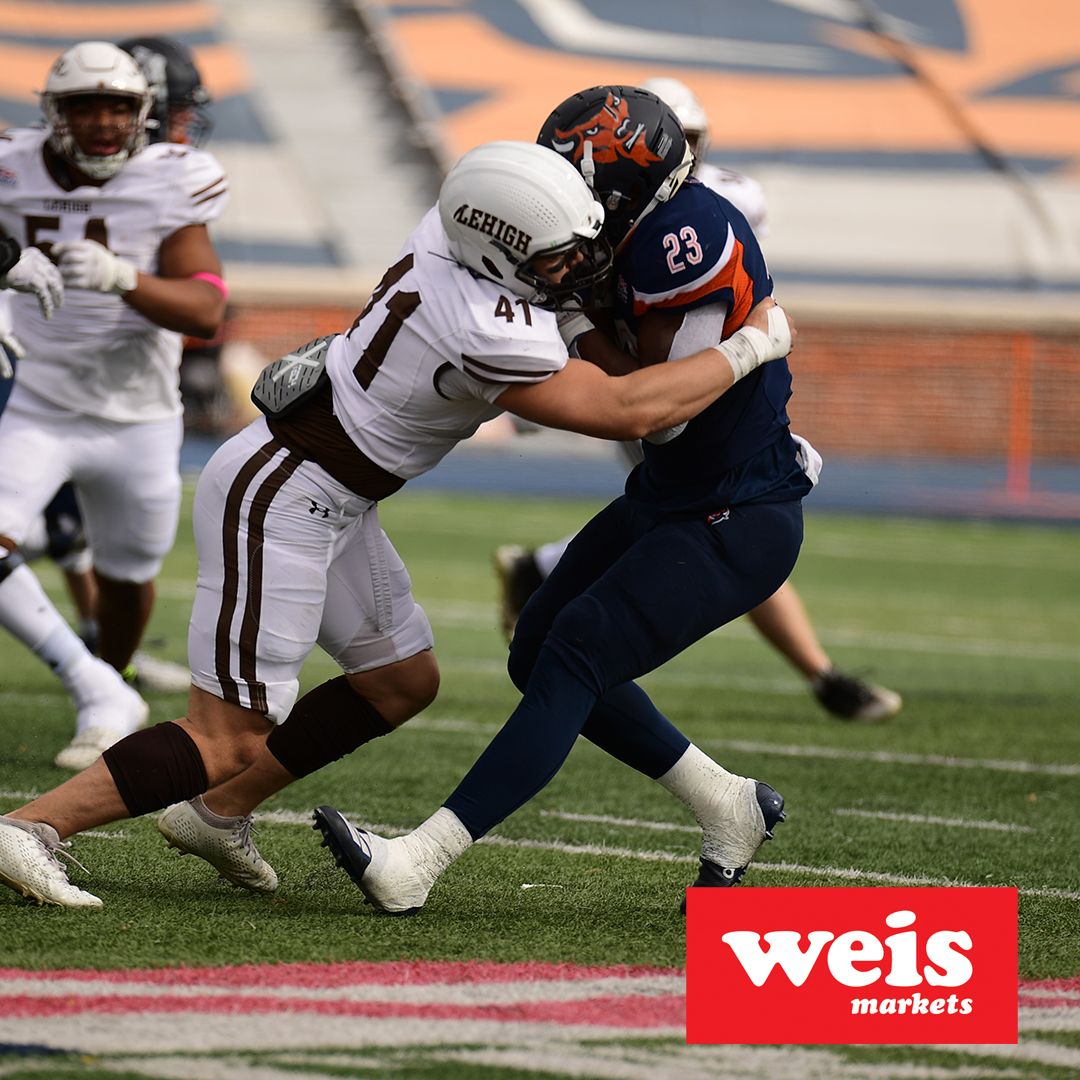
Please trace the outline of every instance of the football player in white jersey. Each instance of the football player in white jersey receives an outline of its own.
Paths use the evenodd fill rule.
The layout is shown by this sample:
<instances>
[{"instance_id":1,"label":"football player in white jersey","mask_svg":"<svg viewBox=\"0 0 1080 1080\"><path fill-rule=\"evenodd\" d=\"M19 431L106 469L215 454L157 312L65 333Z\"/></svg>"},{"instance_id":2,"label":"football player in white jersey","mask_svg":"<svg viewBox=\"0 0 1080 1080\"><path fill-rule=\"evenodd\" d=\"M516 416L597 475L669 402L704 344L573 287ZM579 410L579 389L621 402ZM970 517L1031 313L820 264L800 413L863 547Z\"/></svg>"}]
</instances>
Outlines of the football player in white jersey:
<instances>
[{"instance_id":1,"label":"football player in white jersey","mask_svg":"<svg viewBox=\"0 0 1080 1080\"><path fill-rule=\"evenodd\" d=\"M789 580L765 602L747 614L754 626L789 662L804 677L817 700L831 714L845 720L877 722L891 718L902 708L902 697L895 692L838 670L821 644L795 587ZM659 77L644 81L641 88L653 92L672 109L681 124L694 157L693 176L727 199L744 215L759 241L769 233L764 189L756 180L734 171L714 166L706 160L710 142L709 122L701 102L687 85L674 78ZM508 640L513 634L514 625L525 601L557 564L573 535L530 550L517 545L503 545L495 551L495 563L501 591L500 618ZM629 467L636 466L642 457L639 443L620 444L619 451Z\"/></svg>"},{"instance_id":2,"label":"football player in white jersey","mask_svg":"<svg viewBox=\"0 0 1080 1080\"><path fill-rule=\"evenodd\" d=\"M207 227L225 207L227 183L219 164L206 152L165 143L146 147L146 118L152 102L146 81L132 56L109 43L90 41L64 51L51 68L41 99L47 125L44 129L11 129L0 135L0 232L56 261L65 287L64 305L47 321L32 297L16 293L10 300L15 334L26 353L0 426L0 459L20 463L0 476L0 622L54 669L77 704L76 736L56 760L64 768L83 768L107 746L145 723L147 706L117 674L129 663L151 612L156 572L172 543L179 514L181 413L177 374L182 334L212 337L224 315L226 289ZM94 557L99 601L101 663L95 660L45 596L17 548L56 490L69 479L76 484Z\"/></svg>"},{"instance_id":3,"label":"football player in white jersey","mask_svg":"<svg viewBox=\"0 0 1080 1080\"><path fill-rule=\"evenodd\" d=\"M201 147L213 126L208 108L211 100L190 50L183 43L165 38L146 37L123 40L117 45L136 59L154 100L147 121L147 142L167 142ZM19 550L28 563L48 555L62 572L77 615L79 635L93 652L98 649L97 592L92 553L88 546L73 483L64 484L41 516L30 526ZM187 667L137 650L122 677L139 691L186 692L191 678ZM212 342L200 341L197 350L200 364L212 356L215 370L221 335ZM0 413L11 391L0 364ZM185 351L181 366L181 385L186 417L190 406L183 386L184 368L189 354ZM0 295L0 343L4 336L6 305ZM9 377L15 377L12 363Z\"/></svg>"},{"instance_id":4,"label":"football player in white jersey","mask_svg":"<svg viewBox=\"0 0 1080 1080\"><path fill-rule=\"evenodd\" d=\"M502 141L471 150L448 174L437 205L424 217L350 329L300 348L265 369L252 394L266 415L222 445L203 471L196 494L194 521L200 566L188 641L193 683L186 717L129 735L69 782L0 819L0 881L40 902L91 908L102 901L70 883L53 855L65 837L97 825L169 806L158 827L173 846L202 857L236 885L270 892L278 878L251 843L251 810L267 796L407 721L435 698L439 677L428 618L412 596L408 572L379 524L377 502L436 465L449 450L503 410L542 424L606 438L637 438L694 416L760 364L788 354L792 332L785 314L766 299L732 338L674 365L658 365L615 379L589 363L569 359L555 309L609 272L610 249L600 236L604 213L574 167L546 147ZM335 659L344 673L297 699L300 666L316 643Z\"/></svg>"}]
</instances>

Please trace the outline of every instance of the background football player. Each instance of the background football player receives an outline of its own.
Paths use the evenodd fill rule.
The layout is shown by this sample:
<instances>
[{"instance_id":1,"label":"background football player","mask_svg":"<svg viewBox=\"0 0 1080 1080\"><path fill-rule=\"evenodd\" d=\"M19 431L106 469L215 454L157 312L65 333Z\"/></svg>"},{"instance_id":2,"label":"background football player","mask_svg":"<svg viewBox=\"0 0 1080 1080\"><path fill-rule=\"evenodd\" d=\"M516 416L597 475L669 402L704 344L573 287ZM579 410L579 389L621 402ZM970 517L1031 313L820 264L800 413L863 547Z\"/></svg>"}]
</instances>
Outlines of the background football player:
<instances>
[{"instance_id":1,"label":"background football player","mask_svg":"<svg viewBox=\"0 0 1080 1080\"><path fill-rule=\"evenodd\" d=\"M56 758L60 766L80 769L116 740L145 722L148 707L118 676L131 660L152 609L155 576L175 534L179 510L180 401L176 377L182 333L212 337L223 319L226 292L207 226L224 208L228 184L218 163L203 151L164 143L147 148L147 120L153 101L146 79L130 54L107 42L84 42L64 52L51 68L41 100L46 129L10 129L0 140L0 162L16 181L0 189L0 228L26 248L41 248L57 262L65 287L65 305L47 322L29 297L12 297L14 332L26 354L0 425L0 455L22 465L0 479L0 545L8 553L0 579L0 622L53 668L73 697L77 710L75 739ZM74 480L94 558L102 664L96 661L45 596L17 549L60 485Z\"/></svg>"},{"instance_id":2,"label":"background football player","mask_svg":"<svg viewBox=\"0 0 1080 1080\"><path fill-rule=\"evenodd\" d=\"M211 99L189 49L183 43L163 38L146 37L125 40L118 45L135 58L148 84L153 101L147 119L148 143L167 141L185 145L201 146L213 128L209 110ZM19 551L30 562L47 555L60 567L79 620L78 633L93 653L98 651L97 585L74 485L66 483L40 517L30 525ZM185 336L180 371L180 383L186 429L210 411L220 416L227 396L220 378L221 331L210 341ZM126 681L141 691L186 692L190 679L188 668L139 649L122 673Z\"/></svg>"}]
</instances>

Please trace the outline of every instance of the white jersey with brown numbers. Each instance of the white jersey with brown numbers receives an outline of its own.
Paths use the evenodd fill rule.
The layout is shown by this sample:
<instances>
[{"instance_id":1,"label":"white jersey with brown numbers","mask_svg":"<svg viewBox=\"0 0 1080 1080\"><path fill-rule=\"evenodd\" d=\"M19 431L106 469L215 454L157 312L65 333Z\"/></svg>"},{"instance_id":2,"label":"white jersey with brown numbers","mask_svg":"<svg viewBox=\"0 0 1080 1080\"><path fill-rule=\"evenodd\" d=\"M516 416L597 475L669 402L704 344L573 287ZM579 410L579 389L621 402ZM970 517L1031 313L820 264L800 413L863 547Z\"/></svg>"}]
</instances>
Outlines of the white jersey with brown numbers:
<instances>
[{"instance_id":1,"label":"white jersey with brown numbers","mask_svg":"<svg viewBox=\"0 0 1080 1080\"><path fill-rule=\"evenodd\" d=\"M561 371L569 358L551 311L538 308L494 282L479 277L452 258L436 206L425 216L349 331L333 339L326 361L333 389L334 412L351 440L368 458L399 478L410 479L433 468L457 443L471 436L482 423L502 413L497 397L510 385L540 382Z\"/></svg>"},{"instance_id":2,"label":"white jersey with brown numbers","mask_svg":"<svg viewBox=\"0 0 1080 1080\"><path fill-rule=\"evenodd\" d=\"M188 225L207 224L219 217L227 201L227 180L219 163L204 151L168 143L149 146L128 160L117 174L100 186L83 185L67 191L50 173L43 154L48 132L38 129L10 129L0 135L0 227L24 246L37 246L47 252L53 243L92 238L145 273L157 272L160 245L171 234ZM68 287L62 306L45 321L34 297L16 293L11 300L15 333L27 353L18 379L36 395L72 411L120 422L158 420L181 413L178 376L182 338L140 315L118 295Z\"/></svg>"}]
</instances>

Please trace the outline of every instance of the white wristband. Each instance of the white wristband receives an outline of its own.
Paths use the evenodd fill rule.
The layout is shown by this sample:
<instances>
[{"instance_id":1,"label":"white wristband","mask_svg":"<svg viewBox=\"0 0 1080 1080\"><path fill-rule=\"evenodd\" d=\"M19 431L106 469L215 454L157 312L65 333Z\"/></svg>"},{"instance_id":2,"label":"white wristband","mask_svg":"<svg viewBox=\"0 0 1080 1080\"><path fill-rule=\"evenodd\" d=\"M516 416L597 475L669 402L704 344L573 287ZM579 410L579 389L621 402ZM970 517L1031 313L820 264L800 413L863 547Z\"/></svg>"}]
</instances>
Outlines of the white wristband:
<instances>
[{"instance_id":1,"label":"white wristband","mask_svg":"<svg viewBox=\"0 0 1080 1080\"><path fill-rule=\"evenodd\" d=\"M766 362L786 356L791 350L790 328L782 308L775 306L768 310L768 334L748 325L743 327L715 348L725 356L731 367L736 382Z\"/></svg>"}]
</instances>

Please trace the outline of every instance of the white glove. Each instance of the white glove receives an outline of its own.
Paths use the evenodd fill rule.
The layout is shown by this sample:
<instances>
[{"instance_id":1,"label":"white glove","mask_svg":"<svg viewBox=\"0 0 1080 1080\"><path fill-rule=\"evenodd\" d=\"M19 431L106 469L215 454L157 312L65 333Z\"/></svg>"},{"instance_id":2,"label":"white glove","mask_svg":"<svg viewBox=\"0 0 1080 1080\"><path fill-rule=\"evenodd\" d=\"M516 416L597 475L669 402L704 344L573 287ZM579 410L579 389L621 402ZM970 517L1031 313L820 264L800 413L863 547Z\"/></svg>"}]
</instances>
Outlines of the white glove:
<instances>
[{"instance_id":1,"label":"white glove","mask_svg":"<svg viewBox=\"0 0 1080 1080\"><path fill-rule=\"evenodd\" d=\"M121 295L135 289L137 282L138 268L129 261L118 257L97 241L86 239L72 242L55 244L52 249L57 258L65 286Z\"/></svg>"},{"instance_id":2,"label":"white glove","mask_svg":"<svg viewBox=\"0 0 1080 1080\"><path fill-rule=\"evenodd\" d=\"M0 380L13 378L15 373L14 368L9 357L20 361L25 355L25 350L13 332L0 325Z\"/></svg>"},{"instance_id":3,"label":"white glove","mask_svg":"<svg viewBox=\"0 0 1080 1080\"><path fill-rule=\"evenodd\" d=\"M62 304L64 291L63 279L57 268L38 248L29 247L22 250L19 260L4 276L0 276L0 286L36 295L43 318L50 319L54 309Z\"/></svg>"},{"instance_id":4,"label":"white glove","mask_svg":"<svg viewBox=\"0 0 1080 1080\"><path fill-rule=\"evenodd\" d=\"M792 347L790 328L782 308L777 305L768 310L768 333L746 325L715 348L727 357L736 382L765 362L787 356Z\"/></svg>"}]
</instances>

